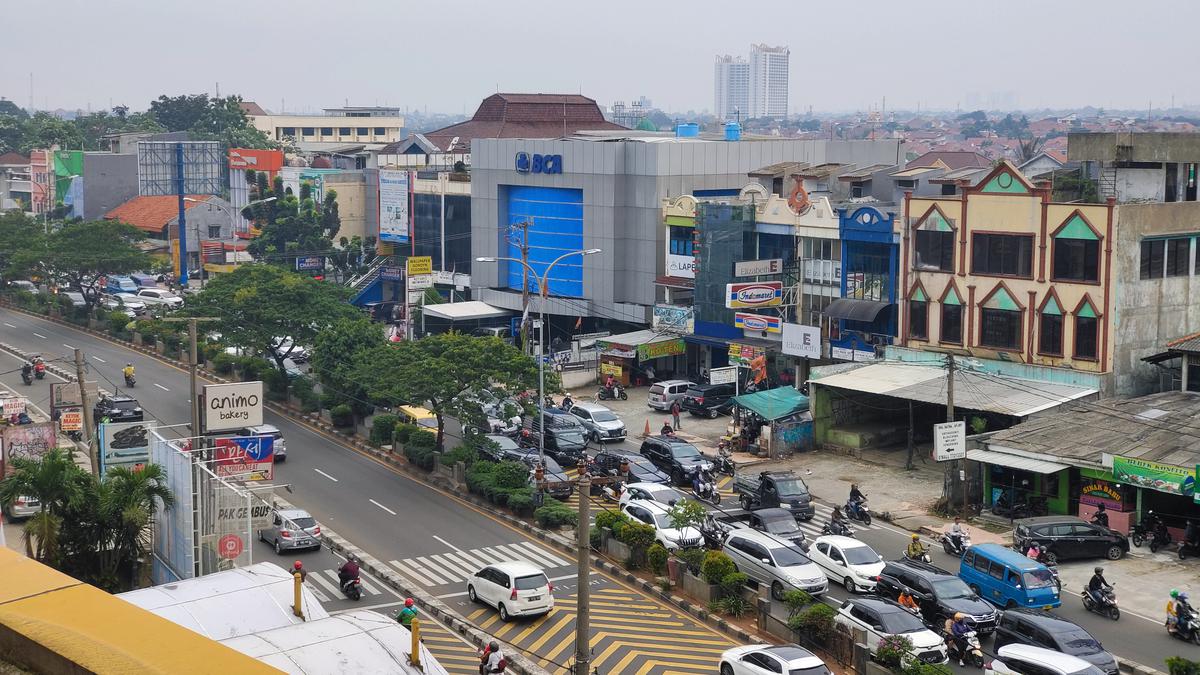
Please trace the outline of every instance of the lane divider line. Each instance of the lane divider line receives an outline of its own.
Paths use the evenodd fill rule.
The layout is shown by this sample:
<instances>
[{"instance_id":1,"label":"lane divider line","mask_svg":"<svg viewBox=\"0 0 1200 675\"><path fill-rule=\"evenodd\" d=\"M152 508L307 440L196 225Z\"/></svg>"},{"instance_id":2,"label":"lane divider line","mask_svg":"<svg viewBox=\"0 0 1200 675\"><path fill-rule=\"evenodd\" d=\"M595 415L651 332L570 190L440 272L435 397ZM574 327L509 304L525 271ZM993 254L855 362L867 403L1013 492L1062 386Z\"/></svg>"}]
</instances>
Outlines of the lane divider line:
<instances>
[{"instance_id":1,"label":"lane divider line","mask_svg":"<svg viewBox=\"0 0 1200 675\"><path fill-rule=\"evenodd\" d=\"M315 468L314 467L314 471L330 480L334 482L339 482L339 480L331 475L319 469Z\"/></svg>"},{"instance_id":2,"label":"lane divider line","mask_svg":"<svg viewBox=\"0 0 1200 675\"><path fill-rule=\"evenodd\" d=\"M394 516L398 514L389 508L381 504L373 499L369 499L368 501L383 510L389 513Z\"/></svg>"},{"instance_id":3,"label":"lane divider line","mask_svg":"<svg viewBox=\"0 0 1200 675\"><path fill-rule=\"evenodd\" d=\"M170 391L168 388L157 383L154 383L154 387L155 386L165 391Z\"/></svg>"}]
</instances>

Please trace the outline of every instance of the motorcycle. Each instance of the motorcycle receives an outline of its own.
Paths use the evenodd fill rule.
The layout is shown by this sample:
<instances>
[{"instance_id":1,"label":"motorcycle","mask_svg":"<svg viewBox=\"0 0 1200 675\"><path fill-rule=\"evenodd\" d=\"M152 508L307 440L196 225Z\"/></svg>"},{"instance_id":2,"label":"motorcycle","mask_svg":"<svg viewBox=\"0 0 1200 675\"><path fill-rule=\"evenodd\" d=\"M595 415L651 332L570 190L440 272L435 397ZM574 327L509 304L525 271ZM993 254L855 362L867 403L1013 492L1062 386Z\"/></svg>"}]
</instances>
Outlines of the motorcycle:
<instances>
[{"instance_id":1,"label":"motorcycle","mask_svg":"<svg viewBox=\"0 0 1200 675\"><path fill-rule=\"evenodd\" d=\"M983 668L985 660L976 631L972 630L963 635L961 639L966 643L965 653L959 654L958 640L951 636L947 636L946 641L949 658L952 662L957 660L968 663L977 668Z\"/></svg>"},{"instance_id":2,"label":"motorcycle","mask_svg":"<svg viewBox=\"0 0 1200 675\"><path fill-rule=\"evenodd\" d=\"M700 525L699 529L703 539L705 547L710 550L723 550L727 531L710 518Z\"/></svg>"},{"instance_id":3,"label":"motorcycle","mask_svg":"<svg viewBox=\"0 0 1200 675\"><path fill-rule=\"evenodd\" d=\"M946 554L961 558L967 548L971 547L971 541L969 536L965 533L959 536L957 544L954 537L947 533L943 533L941 537L941 543Z\"/></svg>"},{"instance_id":4,"label":"motorcycle","mask_svg":"<svg viewBox=\"0 0 1200 675\"><path fill-rule=\"evenodd\" d=\"M1179 616L1176 625L1176 629L1174 632L1168 631L1170 635L1181 640L1194 643L1200 646L1200 622L1193 613L1188 612Z\"/></svg>"},{"instance_id":5,"label":"motorcycle","mask_svg":"<svg viewBox=\"0 0 1200 675\"><path fill-rule=\"evenodd\" d=\"M714 462L714 470L718 473L734 476L736 468L735 464L731 458L731 452L728 441L723 440L718 443L718 456Z\"/></svg>"},{"instance_id":6,"label":"motorcycle","mask_svg":"<svg viewBox=\"0 0 1200 675\"><path fill-rule=\"evenodd\" d=\"M1172 543L1172 538L1166 527L1160 523L1152 533L1149 543L1150 552L1157 552L1160 548L1164 548Z\"/></svg>"},{"instance_id":7,"label":"motorcycle","mask_svg":"<svg viewBox=\"0 0 1200 675\"><path fill-rule=\"evenodd\" d=\"M349 599L357 601L361 599L362 591L360 578L354 577L356 578L348 579L341 583L341 590Z\"/></svg>"},{"instance_id":8,"label":"motorcycle","mask_svg":"<svg viewBox=\"0 0 1200 675\"><path fill-rule=\"evenodd\" d=\"M1185 539L1179 543L1178 556L1180 560L1184 560L1187 554L1200 555L1200 542L1194 539L1189 541Z\"/></svg>"},{"instance_id":9,"label":"motorcycle","mask_svg":"<svg viewBox=\"0 0 1200 675\"><path fill-rule=\"evenodd\" d=\"M1114 589L1112 585L1106 585L1099 593L1101 599L1098 604L1086 586L1084 588L1081 595L1084 607L1089 611L1105 616L1113 620L1118 620L1120 616L1120 612L1118 607Z\"/></svg>"},{"instance_id":10,"label":"motorcycle","mask_svg":"<svg viewBox=\"0 0 1200 675\"><path fill-rule=\"evenodd\" d=\"M32 373L23 371L21 375L22 380L25 385L32 385L33 381Z\"/></svg>"},{"instance_id":11,"label":"motorcycle","mask_svg":"<svg viewBox=\"0 0 1200 675\"><path fill-rule=\"evenodd\" d=\"M916 562L931 563L931 558L928 552L924 552L918 556L914 556L906 549L903 553L904 559Z\"/></svg>"},{"instance_id":12,"label":"motorcycle","mask_svg":"<svg viewBox=\"0 0 1200 675\"><path fill-rule=\"evenodd\" d=\"M625 389L618 385L614 385L611 390L606 387L601 387L597 394L597 398L602 401L612 399L628 400L628 395Z\"/></svg>"},{"instance_id":13,"label":"motorcycle","mask_svg":"<svg viewBox=\"0 0 1200 675\"><path fill-rule=\"evenodd\" d=\"M135 387L136 379L134 375L125 375L124 379L127 387Z\"/></svg>"},{"instance_id":14,"label":"motorcycle","mask_svg":"<svg viewBox=\"0 0 1200 675\"><path fill-rule=\"evenodd\" d=\"M872 520L869 509L865 500L857 501L853 501L848 499L845 505L844 513L853 520L857 520L868 526L870 525Z\"/></svg>"},{"instance_id":15,"label":"motorcycle","mask_svg":"<svg viewBox=\"0 0 1200 675\"><path fill-rule=\"evenodd\" d=\"M854 536L853 532L843 521L829 521L822 526L822 534L829 535L844 536L853 538Z\"/></svg>"},{"instance_id":16,"label":"motorcycle","mask_svg":"<svg viewBox=\"0 0 1200 675\"><path fill-rule=\"evenodd\" d=\"M40 361L34 365L34 375L36 379L40 380L44 379L45 375L46 367L44 363Z\"/></svg>"},{"instance_id":17,"label":"motorcycle","mask_svg":"<svg viewBox=\"0 0 1200 675\"><path fill-rule=\"evenodd\" d=\"M697 486L693 483L692 493L694 497L701 501L709 503L715 506L719 505L721 501L721 496L710 476L702 476L700 480L699 490L697 490Z\"/></svg>"},{"instance_id":18,"label":"motorcycle","mask_svg":"<svg viewBox=\"0 0 1200 675\"><path fill-rule=\"evenodd\" d=\"M1152 536L1154 531L1161 521L1152 512L1148 512L1144 518L1133 526L1130 533L1130 539L1134 546L1140 548L1145 541Z\"/></svg>"}]
</instances>

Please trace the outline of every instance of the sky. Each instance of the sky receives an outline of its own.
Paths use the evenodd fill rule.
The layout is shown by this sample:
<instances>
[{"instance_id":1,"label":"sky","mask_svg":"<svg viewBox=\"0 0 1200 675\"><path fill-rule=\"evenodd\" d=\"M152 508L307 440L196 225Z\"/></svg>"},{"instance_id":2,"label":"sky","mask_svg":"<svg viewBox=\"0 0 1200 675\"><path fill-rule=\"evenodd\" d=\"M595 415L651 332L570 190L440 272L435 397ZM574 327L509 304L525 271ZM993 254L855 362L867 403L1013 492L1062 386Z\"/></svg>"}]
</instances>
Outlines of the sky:
<instances>
[{"instance_id":1,"label":"sky","mask_svg":"<svg viewBox=\"0 0 1200 675\"><path fill-rule=\"evenodd\" d=\"M433 1L387 0L8 0L0 5L4 21L0 96L29 106L31 76L35 108L97 109L123 104L139 111L160 94L206 93L238 94L272 111L312 111L345 105L378 105L470 115L483 97L496 92L582 93L605 105L646 95L658 108L680 112L713 108L713 61L716 54L747 55L752 43L790 46L790 111L834 112L873 109L971 109L980 107L1063 108L1091 105L1112 109L1200 105L1200 52L1193 47L1200 6L1195 0L1006 0L909 0L692 2L541 0Z\"/></svg>"}]
</instances>

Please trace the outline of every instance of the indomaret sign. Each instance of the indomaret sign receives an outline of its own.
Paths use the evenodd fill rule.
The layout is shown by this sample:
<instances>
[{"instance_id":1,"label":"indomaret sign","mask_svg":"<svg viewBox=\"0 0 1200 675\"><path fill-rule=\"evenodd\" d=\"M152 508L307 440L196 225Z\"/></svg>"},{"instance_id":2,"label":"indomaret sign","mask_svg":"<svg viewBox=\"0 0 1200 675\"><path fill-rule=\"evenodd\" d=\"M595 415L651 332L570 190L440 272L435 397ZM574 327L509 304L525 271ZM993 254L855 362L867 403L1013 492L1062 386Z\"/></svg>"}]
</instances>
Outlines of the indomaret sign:
<instances>
[{"instance_id":1,"label":"indomaret sign","mask_svg":"<svg viewBox=\"0 0 1200 675\"><path fill-rule=\"evenodd\" d=\"M204 389L204 427L206 432L212 432L232 430L263 424L263 383L259 381L241 383L206 385Z\"/></svg>"}]
</instances>

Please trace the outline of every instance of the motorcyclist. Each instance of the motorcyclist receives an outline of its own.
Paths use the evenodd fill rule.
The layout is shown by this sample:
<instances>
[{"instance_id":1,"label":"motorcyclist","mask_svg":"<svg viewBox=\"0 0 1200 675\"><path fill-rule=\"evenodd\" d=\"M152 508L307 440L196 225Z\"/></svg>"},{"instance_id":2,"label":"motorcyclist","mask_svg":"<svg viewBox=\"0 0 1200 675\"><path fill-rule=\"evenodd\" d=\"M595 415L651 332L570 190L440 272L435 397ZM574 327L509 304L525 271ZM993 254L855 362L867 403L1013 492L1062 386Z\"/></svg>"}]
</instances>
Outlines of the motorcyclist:
<instances>
[{"instance_id":1,"label":"motorcyclist","mask_svg":"<svg viewBox=\"0 0 1200 675\"><path fill-rule=\"evenodd\" d=\"M900 605L913 610L919 610L919 607L912 595L903 590L900 593L897 601Z\"/></svg>"},{"instance_id":2,"label":"motorcyclist","mask_svg":"<svg viewBox=\"0 0 1200 675\"><path fill-rule=\"evenodd\" d=\"M1036 542L1031 542L1029 549L1025 552L1026 556L1034 560L1038 560L1040 556L1041 552L1040 547Z\"/></svg>"},{"instance_id":3,"label":"motorcyclist","mask_svg":"<svg viewBox=\"0 0 1200 675\"><path fill-rule=\"evenodd\" d=\"M127 381L133 378L135 373L135 369L132 363L127 363L122 372L124 377Z\"/></svg>"},{"instance_id":4,"label":"motorcyclist","mask_svg":"<svg viewBox=\"0 0 1200 675\"><path fill-rule=\"evenodd\" d=\"M963 546L963 539L966 535L966 531L961 522L961 518L956 516L953 523L949 528L947 536L951 539L953 545L957 550L961 550Z\"/></svg>"},{"instance_id":5,"label":"motorcyclist","mask_svg":"<svg viewBox=\"0 0 1200 675\"><path fill-rule=\"evenodd\" d=\"M348 581L359 579L360 575L360 566L354 557L349 557L338 569L340 587L345 587Z\"/></svg>"},{"instance_id":6,"label":"motorcyclist","mask_svg":"<svg viewBox=\"0 0 1200 675\"><path fill-rule=\"evenodd\" d=\"M484 651L481 656L481 662L479 671L481 675L486 675L494 673L499 673L504 671L506 663L499 646L498 642L492 640Z\"/></svg>"},{"instance_id":7,"label":"motorcyclist","mask_svg":"<svg viewBox=\"0 0 1200 675\"><path fill-rule=\"evenodd\" d=\"M573 406L573 400L569 394L565 394L562 400L561 409L569 411Z\"/></svg>"},{"instance_id":8,"label":"motorcyclist","mask_svg":"<svg viewBox=\"0 0 1200 675\"><path fill-rule=\"evenodd\" d=\"M847 530L848 527L840 508L834 505L830 520L830 532L836 535L844 534Z\"/></svg>"},{"instance_id":9,"label":"motorcyclist","mask_svg":"<svg viewBox=\"0 0 1200 675\"><path fill-rule=\"evenodd\" d=\"M1185 592L1179 592L1175 602L1176 630L1186 622L1190 620L1193 614L1193 611L1188 602L1188 594Z\"/></svg>"},{"instance_id":10,"label":"motorcyclist","mask_svg":"<svg viewBox=\"0 0 1200 675\"><path fill-rule=\"evenodd\" d=\"M1178 619L1177 610L1179 592L1175 589L1171 589L1168 602L1166 606L1166 623L1168 632L1174 634L1177 629L1177 623Z\"/></svg>"},{"instance_id":11,"label":"motorcyclist","mask_svg":"<svg viewBox=\"0 0 1200 675\"><path fill-rule=\"evenodd\" d=\"M926 550L917 533L913 533L911 536L911 540L906 549L906 556L914 560L919 560L926 554Z\"/></svg>"},{"instance_id":12,"label":"motorcyclist","mask_svg":"<svg viewBox=\"0 0 1200 675\"><path fill-rule=\"evenodd\" d=\"M615 391L616 381L614 376L611 373L607 375L605 382L605 388L610 396L615 396Z\"/></svg>"},{"instance_id":13,"label":"motorcyclist","mask_svg":"<svg viewBox=\"0 0 1200 675\"><path fill-rule=\"evenodd\" d=\"M1103 592L1109 585L1103 575L1103 567L1098 566L1094 568L1094 573L1088 584L1088 591L1094 602L1099 606L1103 605Z\"/></svg>"},{"instance_id":14,"label":"motorcyclist","mask_svg":"<svg viewBox=\"0 0 1200 675\"><path fill-rule=\"evenodd\" d=\"M702 469L694 473L692 485L694 493L698 496L703 497L707 497L712 485L711 475L707 469Z\"/></svg>"},{"instance_id":15,"label":"motorcyclist","mask_svg":"<svg viewBox=\"0 0 1200 675\"><path fill-rule=\"evenodd\" d=\"M669 436L674 434L674 430L670 423L666 422L660 430L660 435Z\"/></svg>"},{"instance_id":16,"label":"motorcyclist","mask_svg":"<svg viewBox=\"0 0 1200 675\"><path fill-rule=\"evenodd\" d=\"M847 513L847 515L856 515L859 511L859 505L866 500L866 496L859 488L856 484L852 484L851 487L848 500L848 506L855 513Z\"/></svg>"},{"instance_id":17,"label":"motorcyclist","mask_svg":"<svg viewBox=\"0 0 1200 675\"><path fill-rule=\"evenodd\" d=\"M1107 528L1109 525L1109 518L1104 505L1099 503L1097 510L1093 515L1091 521L1094 524Z\"/></svg>"},{"instance_id":18,"label":"motorcyclist","mask_svg":"<svg viewBox=\"0 0 1200 675\"><path fill-rule=\"evenodd\" d=\"M23 377L28 377L32 375L33 367L32 363L26 362L22 365L21 372Z\"/></svg>"},{"instance_id":19,"label":"motorcyclist","mask_svg":"<svg viewBox=\"0 0 1200 675\"><path fill-rule=\"evenodd\" d=\"M395 617L396 621L407 628L411 628L412 621L416 618L416 611L414 605L414 600L411 598L406 598L404 605L397 613Z\"/></svg>"},{"instance_id":20,"label":"motorcyclist","mask_svg":"<svg viewBox=\"0 0 1200 675\"><path fill-rule=\"evenodd\" d=\"M293 574L298 573L301 575L301 582L303 583L306 579L307 573L303 566L303 562L296 560L293 564Z\"/></svg>"},{"instance_id":21,"label":"motorcyclist","mask_svg":"<svg viewBox=\"0 0 1200 675\"><path fill-rule=\"evenodd\" d=\"M965 667L963 657L967 650L966 635L973 630L970 625L966 623L964 614L960 612L955 614L950 626L949 632L959 656L959 667Z\"/></svg>"}]
</instances>

